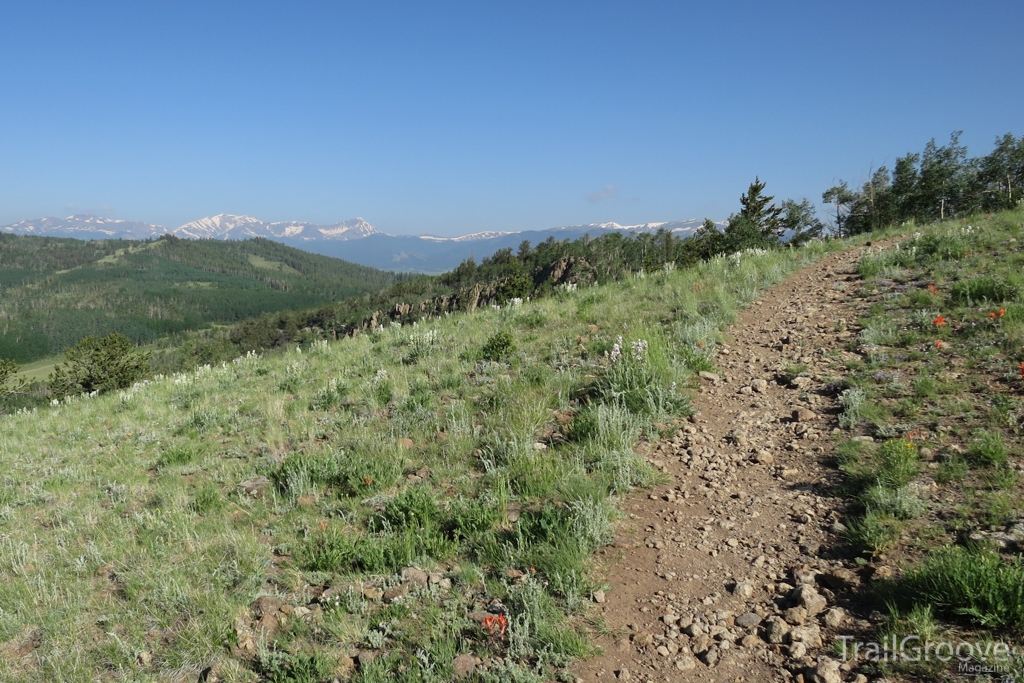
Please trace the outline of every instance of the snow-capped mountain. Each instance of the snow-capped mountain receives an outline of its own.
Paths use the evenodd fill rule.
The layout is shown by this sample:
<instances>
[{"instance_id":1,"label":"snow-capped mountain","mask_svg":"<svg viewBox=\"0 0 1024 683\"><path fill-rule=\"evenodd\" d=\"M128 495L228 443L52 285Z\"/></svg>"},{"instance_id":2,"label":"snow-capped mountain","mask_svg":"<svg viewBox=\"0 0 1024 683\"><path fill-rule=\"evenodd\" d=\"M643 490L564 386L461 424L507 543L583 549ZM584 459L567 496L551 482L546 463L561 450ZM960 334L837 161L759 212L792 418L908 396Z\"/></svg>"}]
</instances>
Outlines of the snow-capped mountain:
<instances>
[{"instance_id":1,"label":"snow-capped mountain","mask_svg":"<svg viewBox=\"0 0 1024 683\"><path fill-rule=\"evenodd\" d=\"M240 216L228 214L219 214L212 217L203 218L183 225L169 232L180 237L194 239L245 239L253 237L262 237L270 239L317 240L343 240L357 239L380 233L374 227L360 217L330 225L322 226L305 222L265 222L250 216Z\"/></svg>"},{"instance_id":2,"label":"snow-capped mountain","mask_svg":"<svg viewBox=\"0 0 1024 683\"><path fill-rule=\"evenodd\" d=\"M163 234L168 231L161 226L147 223L77 214L62 218L47 217L31 220L27 220L1 227L0 231L15 234L66 237L82 239L109 239L113 238L130 239L145 239Z\"/></svg>"},{"instance_id":3,"label":"snow-capped mountain","mask_svg":"<svg viewBox=\"0 0 1024 683\"><path fill-rule=\"evenodd\" d=\"M174 229L146 223L81 215L23 221L0 228L0 232L17 234L88 239L149 239L168 233L182 238L229 240L259 237L278 241L307 251L340 258L379 269L442 272L454 268L467 258L483 259L504 248L516 248L524 239L535 245L553 236L556 240L576 239L586 234L594 236L609 232L654 232L661 228L682 236L698 230L703 221L697 219L624 225L613 222L584 224L529 231L483 231L455 237L422 236L396 236L382 233L360 217L329 225L318 225L306 222L266 222L251 216L221 214L193 221Z\"/></svg>"}]
</instances>

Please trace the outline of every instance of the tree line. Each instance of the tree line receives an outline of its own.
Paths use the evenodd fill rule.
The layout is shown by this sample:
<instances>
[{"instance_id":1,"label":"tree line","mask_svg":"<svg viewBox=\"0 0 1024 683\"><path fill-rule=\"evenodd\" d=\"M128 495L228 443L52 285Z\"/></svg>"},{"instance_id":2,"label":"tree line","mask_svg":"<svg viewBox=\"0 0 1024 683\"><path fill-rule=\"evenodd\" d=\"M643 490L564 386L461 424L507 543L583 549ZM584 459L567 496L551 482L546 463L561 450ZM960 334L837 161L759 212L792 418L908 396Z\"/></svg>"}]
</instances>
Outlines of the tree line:
<instances>
[{"instance_id":1,"label":"tree line","mask_svg":"<svg viewBox=\"0 0 1024 683\"><path fill-rule=\"evenodd\" d=\"M831 225L836 233L843 236L865 233L893 224L912 220L920 224L981 212L989 212L1012 208L1024 200L1024 135L1017 139L1010 132L998 138L992 151L982 157L969 157L965 146L960 143L961 131L952 133L948 144L939 146L933 138L920 153L909 153L896 159L892 172L885 165L873 172L860 189L851 189L845 180L823 192L823 201L832 207Z\"/></svg>"}]
</instances>

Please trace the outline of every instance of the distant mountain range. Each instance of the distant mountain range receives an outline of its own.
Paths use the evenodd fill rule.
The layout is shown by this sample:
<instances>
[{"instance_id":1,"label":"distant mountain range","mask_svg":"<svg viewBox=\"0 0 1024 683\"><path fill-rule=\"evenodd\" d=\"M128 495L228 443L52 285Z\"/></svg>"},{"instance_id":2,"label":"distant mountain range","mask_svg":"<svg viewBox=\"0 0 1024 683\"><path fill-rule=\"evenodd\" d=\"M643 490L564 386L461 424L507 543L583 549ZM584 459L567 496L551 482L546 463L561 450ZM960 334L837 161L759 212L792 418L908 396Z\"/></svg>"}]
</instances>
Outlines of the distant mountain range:
<instances>
[{"instance_id":1,"label":"distant mountain range","mask_svg":"<svg viewBox=\"0 0 1024 683\"><path fill-rule=\"evenodd\" d=\"M259 237L276 241L311 252L385 270L437 273L450 270L470 256L480 260L503 248L516 248L525 239L535 244L553 237L557 240L576 239L586 234L594 236L609 232L653 232L663 228L674 233L690 234L704 222L696 218L682 221L621 225L613 222L588 224L518 232L481 232L455 237L389 235L378 230L360 217L330 225L319 225L303 222L266 222L250 216L220 214L191 222L174 229L153 224L85 215L73 215L63 219L50 217L24 221L0 227L0 231L15 234L73 238L87 240L120 238L142 240L169 234L188 239L238 240Z\"/></svg>"}]
</instances>

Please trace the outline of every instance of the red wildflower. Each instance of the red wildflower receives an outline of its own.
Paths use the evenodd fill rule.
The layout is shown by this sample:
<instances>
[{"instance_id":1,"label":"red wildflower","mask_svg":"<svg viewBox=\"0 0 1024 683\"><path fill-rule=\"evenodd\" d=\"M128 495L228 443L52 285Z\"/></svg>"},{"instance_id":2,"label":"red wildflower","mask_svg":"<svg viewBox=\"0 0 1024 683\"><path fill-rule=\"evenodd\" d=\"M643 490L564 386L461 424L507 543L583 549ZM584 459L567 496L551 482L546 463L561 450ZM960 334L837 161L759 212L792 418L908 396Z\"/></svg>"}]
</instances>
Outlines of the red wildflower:
<instances>
[{"instance_id":1,"label":"red wildflower","mask_svg":"<svg viewBox=\"0 0 1024 683\"><path fill-rule=\"evenodd\" d=\"M940 327L945 326L947 323L946 319L940 315L935 318L933 322L935 326Z\"/></svg>"},{"instance_id":2,"label":"red wildflower","mask_svg":"<svg viewBox=\"0 0 1024 683\"><path fill-rule=\"evenodd\" d=\"M999 308L997 312L998 317L1003 317L1005 314L1005 308Z\"/></svg>"},{"instance_id":3,"label":"red wildflower","mask_svg":"<svg viewBox=\"0 0 1024 683\"><path fill-rule=\"evenodd\" d=\"M1021 362L1019 366L1021 376L1024 377L1024 362Z\"/></svg>"},{"instance_id":4,"label":"red wildflower","mask_svg":"<svg viewBox=\"0 0 1024 683\"><path fill-rule=\"evenodd\" d=\"M934 284L929 284L928 286L928 290L931 294L936 295L938 294L938 290Z\"/></svg>"},{"instance_id":5,"label":"red wildflower","mask_svg":"<svg viewBox=\"0 0 1024 683\"><path fill-rule=\"evenodd\" d=\"M495 616L489 616L485 617L482 623L482 628L491 635L495 635L497 634L504 635L506 631L508 623L507 618L502 614Z\"/></svg>"},{"instance_id":6,"label":"red wildflower","mask_svg":"<svg viewBox=\"0 0 1024 683\"><path fill-rule=\"evenodd\" d=\"M989 311L988 316L990 319L995 319L997 315L995 312L990 312Z\"/></svg>"},{"instance_id":7,"label":"red wildflower","mask_svg":"<svg viewBox=\"0 0 1024 683\"><path fill-rule=\"evenodd\" d=\"M373 482L373 479L369 477L365 477L363 481L367 484L369 484Z\"/></svg>"},{"instance_id":8,"label":"red wildflower","mask_svg":"<svg viewBox=\"0 0 1024 683\"><path fill-rule=\"evenodd\" d=\"M940 340L936 340L935 345L936 348L939 349L946 348L947 345L942 341Z\"/></svg>"}]
</instances>

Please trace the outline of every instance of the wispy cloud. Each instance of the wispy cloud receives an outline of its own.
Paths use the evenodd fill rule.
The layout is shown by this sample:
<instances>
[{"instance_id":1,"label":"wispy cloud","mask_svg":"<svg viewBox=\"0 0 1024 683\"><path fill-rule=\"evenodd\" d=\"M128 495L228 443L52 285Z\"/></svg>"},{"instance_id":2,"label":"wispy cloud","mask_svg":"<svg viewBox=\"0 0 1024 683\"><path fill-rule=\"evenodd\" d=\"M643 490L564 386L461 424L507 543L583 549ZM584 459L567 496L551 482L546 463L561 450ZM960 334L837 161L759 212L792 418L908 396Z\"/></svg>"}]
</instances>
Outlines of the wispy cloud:
<instances>
[{"instance_id":1,"label":"wispy cloud","mask_svg":"<svg viewBox=\"0 0 1024 683\"><path fill-rule=\"evenodd\" d=\"M587 195L586 196L586 200L591 203L597 203L610 198L616 197L618 194L618 190L614 185L608 184L598 191Z\"/></svg>"}]
</instances>

